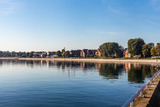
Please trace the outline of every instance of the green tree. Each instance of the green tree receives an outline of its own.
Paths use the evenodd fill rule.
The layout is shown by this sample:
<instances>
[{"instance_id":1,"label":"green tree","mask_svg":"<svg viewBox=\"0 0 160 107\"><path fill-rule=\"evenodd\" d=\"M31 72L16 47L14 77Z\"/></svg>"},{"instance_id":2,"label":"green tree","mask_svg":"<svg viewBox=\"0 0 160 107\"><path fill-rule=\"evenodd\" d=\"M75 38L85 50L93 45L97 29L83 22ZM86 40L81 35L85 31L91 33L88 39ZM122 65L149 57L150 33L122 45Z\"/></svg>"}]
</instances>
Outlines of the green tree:
<instances>
[{"instance_id":1,"label":"green tree","mask_svg":"<svg viewBox=\"0 0 160 107\"><path fill-rule=\"evenodd\" d=\"M70 57L70 52L68 51L65 52L65 57Z\"/></svg>"},{"instance_id":2,"label":"green tree","mask_svg":"<svg viewBox=\"0 0 160 107\"><path fill-rule=\"evenodd\" d=\"M117 55L118 53L118 57L123 57L124 49L122 46L119 46L119 49Z\"/></svg>"},{"instance_id":3,"label":"green tree","mask_svg":"<svg viewBox=\"0 0 160 107\"><path fill-rule=\"evenodd\" d=\"M136 39L132 39L128 40L128 52L131 53L132 57L133 56L137 55L142 54L142 47L145 43L143 39L139 38L134 38Z\"/></svg>"},{"instance_id":4,"label":"green tree","mask_svg":"<svg viewBox=\"0 0 160 107\"><path fill-rule=\"evenodd\" d=\"M151 55L150 51L151 49L154 45L153 43L147 43L149 44L144 44L142 48L142 53L144 57L150 57Z\"/></svg>"},{"instance_id":5,"label":"green tree","mask_svg":"<svg viewBox=\"0 0 160 107\"><path fill-rule=\"evenodd\" d=\"M16 52L12 51L11 53L11 57L15 57L16 56Z\"/></svg>"},{"instance_id":6,"label":"green tree","mask_svg":"<svg viewBox=\"0 0 160 107\"><path fill-rule=\"evenodd\" d=\"M59 49L56 53L56 54L59 58L61 55L61 53Z\"/></svg>"},{"instance_id":7,"label":"green tree","mask_svg":"<svg viewBox=\"0 0 160 107\"><path fill-rule=\"evenodd\" d=\"M62 53L65 52L65 47L63 50L62 48Z\"/></svg>"},{"instance_id":8,"label":"green tree","mask_svg":"<svg viewBox=\"0 0 160 107\"><path fill-rule=\"evenodd\" d=\"M29 52L27 52L26 55L26 57L29 57Z\"/></svg>"},{"instance_id":9,"label":"green tree","mask_svg":"<svg viewBox=\"0 0 160 107\"><path fill-rule=\"evenodd\" d=\"M65 52L62 52L62 57L65 57Z\"/></svg>"},{"instance_id":10,"label":"green tree","mask_svg":"<svg viewBox=\"0 0 160 107\"><path fill-rule=\"evenodd\" d=\"M149 50L150 49L153 47L154 47L154 43L148 43L147 45Z\"/></svg>"},{"instance_id":11,"label":"green tree","mask_svg":"<svg viewBox=\"0 0 160 107\"><path fill-rule=\"evenodd\" d=\"M156 56L156 48L154 47L152 47L150 51L151 55L152 56Z\"/></svg>"},{"instance_id":12,"label":"green tree","mask_svg":"<svg viewBox=\"0 0 160 107\"><path fill-rule=\"evenodd\" d=\"M33 53L35 52L32 51L30 52L29 53L29 57L32 58L33 57Z\"/></svg>"},{"instance_id":13,"label":"green tree","mask_svg":"<svg viewBox=\"0 0 160 107\"><path fill-rule=\"evenodd\" d=\"M156 53L159 57L160 55L160 43L157 43L156 48Z\"/></svg>"},{"instance_id":14,"label":"green tree","mask_svg":"<svg viewBox=\"0 0 160 107\"><path fill-rule=\"evenodd\" d=\"M142 53L145 58L149 53L148 47L145 43L142 47Z\"/></svg>"},{"instance_id":15,"label":"green tree","mask_svg":"<svg viewBox=\"0 0 160 107\"><path fill-rule=\"evenodd\" d=\"M153 46L154 48L154 43L148 43L147 46L149 51L147 56L150 57L151 55L151 50Z\"/></svg>"},{"instance_id":16,"label":"green tree","mask_svg":"<svg viewBox=\"0 0 160 107\"><path fill-rule=\"evenodd\" d=\"M108 42L103 44L99 47L99 51L100 50L102 56L110 57L114 57L115 56L115 52L119 57L121 55L119 54L122 50L121 51L122 47L120 46L118 45L120 44L113 42Z\"/></svg>"}]
</instances>

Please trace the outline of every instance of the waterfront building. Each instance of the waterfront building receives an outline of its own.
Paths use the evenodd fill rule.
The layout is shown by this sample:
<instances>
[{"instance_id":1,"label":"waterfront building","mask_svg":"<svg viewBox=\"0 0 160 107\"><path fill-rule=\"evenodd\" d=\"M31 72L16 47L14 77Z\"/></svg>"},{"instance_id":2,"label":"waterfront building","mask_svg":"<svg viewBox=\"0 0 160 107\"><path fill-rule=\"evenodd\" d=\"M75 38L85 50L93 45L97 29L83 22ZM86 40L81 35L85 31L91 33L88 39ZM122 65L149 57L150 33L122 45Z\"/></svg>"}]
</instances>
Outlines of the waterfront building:
<instances>
[{"instance_id":1,"label":"waterfront building","mask_svg":"<svg viewBox=\"0 0 160 107\"><path fill-rule=\"evenodd\" d=\"M127 58L131 58L131 54L129 53L127 47L124 51L124 57Z\"/></svg>"},{"instance_id":2,"label":"waterfront building","mask_svg":"<svg viewBox=\"0 0 160 107\"><path fill-rule=\"evenodd\" d=\"M82 50L80 55L82 56L80 57L97 57L98 55L98 54L97 50L92 50L84 49Z\"/></svg>"},{"instance_id":3,"label":"waterfront building","mask_svg":"<svg viewBox=\"0 0 160 107\"><path fill-rule=\"evenodd\" d=\"M71 56L74 57L80 57L81 50L71 50L70 53Z\"/></svg>"}]
</instances>

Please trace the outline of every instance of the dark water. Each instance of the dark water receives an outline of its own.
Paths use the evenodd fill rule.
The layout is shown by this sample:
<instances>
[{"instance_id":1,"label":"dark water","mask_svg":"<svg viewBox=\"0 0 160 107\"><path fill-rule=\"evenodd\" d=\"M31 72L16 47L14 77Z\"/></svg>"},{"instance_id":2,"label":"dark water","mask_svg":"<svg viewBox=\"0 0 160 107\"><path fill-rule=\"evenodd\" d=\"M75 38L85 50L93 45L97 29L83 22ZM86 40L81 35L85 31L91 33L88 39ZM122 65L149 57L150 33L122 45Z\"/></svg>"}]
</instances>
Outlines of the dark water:
<instances>
[{"instance_id":1,"label":"dark water","mask_svg":"<svg viewBox=\"0 0 160 107\"><path fill-rule=\"evenodd\" d=\"M104 64L92 63L60 62L32 61L0 60L0 107L118 107L125 103L127 99L131 97L155 72L154 70L150 69L150 65L130 64L129 63L125 64Z\"/></svg>"}]
</instances>

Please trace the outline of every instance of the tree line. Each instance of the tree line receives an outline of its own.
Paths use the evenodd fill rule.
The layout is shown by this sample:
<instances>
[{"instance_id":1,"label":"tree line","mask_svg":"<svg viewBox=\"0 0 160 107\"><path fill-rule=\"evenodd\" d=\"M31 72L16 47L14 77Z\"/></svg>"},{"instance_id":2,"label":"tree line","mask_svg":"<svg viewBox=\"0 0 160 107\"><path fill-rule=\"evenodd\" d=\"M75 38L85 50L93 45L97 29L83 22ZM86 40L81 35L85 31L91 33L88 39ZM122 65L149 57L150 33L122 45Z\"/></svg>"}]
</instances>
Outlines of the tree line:
<instances>
[{"instance_id":1,"label":"tree line","mask_svg":"<svg viewBox=\"0 0 160 107\"><path fill-rule=\"evenodd\" d=\"M124 53L127 51L131 56L131 57L135 57L137 55L141 55L141 56L146 58L147 57L156 56L160 56L160 43L157 43L155 46L154 43L145 43L145 41L141 38L136 38L134 39L129 39L128 42L128 47L127 49L117 43L115 42L108 42L104 43L98 47L100 48L95 52L97 50L90 50L90 52L88 48L87 58L88 56L91 57L110 57L112 58L117 57L119 58L124 57ZM30 52L7 52L0 51L0 57L16 57L33 58L37 57L37 58L41 57L45 58L46 57L50 57L54 55L58 56L59 57L83 57L81 53L83 51L81 50L67 51L64 49L60 50L62 51L58 50L57 52L52 52L48 54L48 53L43 51L37 52L32 51ZM97 55L98 52L100 52L101 53Z\"/></svg>"},{"instance_id":2,"label":"tree line","mask_svg":"<svg viewBox=\"0 0 160 107\"><path fill-rule=\"evenodd\" d=\"M145 43L143 39L141 38L137 38L133 39L129 39L128 42L128 51L131 55L131 57L134 57L136 55L142 55L144 57L159 56L160 56L160 43L157 43L155 47L154 44L155 43ZM101 45L100 45L99 49L101 53L101 56L108 57L123 57L123 55L126 50L127 49L125 49L117 43L115 42L108 42L106 43L105 43Z\"/></svg>"}]
</instances>

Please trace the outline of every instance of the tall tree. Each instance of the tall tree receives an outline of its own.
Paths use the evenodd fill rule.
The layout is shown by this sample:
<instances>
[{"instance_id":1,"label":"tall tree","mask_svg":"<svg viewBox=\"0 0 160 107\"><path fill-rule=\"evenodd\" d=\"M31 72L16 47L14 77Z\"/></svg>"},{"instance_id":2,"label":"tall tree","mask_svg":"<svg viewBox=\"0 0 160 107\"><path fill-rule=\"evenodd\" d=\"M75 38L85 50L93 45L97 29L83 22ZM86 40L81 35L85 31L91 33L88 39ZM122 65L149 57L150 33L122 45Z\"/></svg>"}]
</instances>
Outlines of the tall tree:
<instances>
[{"instance_id":1,"label":"tall tree","mask_svg":"<svg viewBox=\"0 0 160 107\"><path fill-rule=\"evenodd\" d=\"M128 48L129 54L130 52L132 56L142 54L142 47L145 43L143 39L139 38L134 38L136 39L130 39L128 42Z\"/></svg>"},{"instance_id":2,"label":"tall tree","mask_svg":"<svg viewBox=\"0 0 160 107\"><path fill-rule=\"evenodd\" d=\"M63 50L62 48L62 53L65 52L65 47Z\"/></svg>"},{"instance_id":3,"label":"tall tree","mask_svg":"<svg viewBox=\"0 0 160 107\"><path fill-rule=\"evenodd\" d=\"M150 51L151 55L152 56L156 56L156 48L154 47L152 47Z\"/></svg>"},{"instance_id":4,"label":"tall tree","mask_svg":"<svg viewBox=\"0 0 160 107\"><path fill-rule=\"evenodd\" d=\"M154 47L154 43L148 43L147 45L149 50L150 49L153 47Z\"/></svg>"},{"instance_id":5,"label":"tall tree","mask_svg":"<svg viewBox=\"0 0 160 107\"><path fill-rule=\"evenodd\" d=\"M59 49L56 53L56 54L59 58L61 55L61 53Z\"/></svg>"},{"instance_id":6,"label":"tall tree","mask_svg":"<svg viewBox=\"0 0 160 107\"><path fill-rule=\"evenodd\" d=\"M29 53L29 57L32 58L33 57L33 53L35 52L32 51L30 52Z\"/></svg>"},{"instance_id":7,"label":"tall tree","mask_svg":"<svg viewBox=\"0 0 160 107\"><path fill-rule=\"evenodd\" d=\"M151 49L154 45L154 43L147 43L149 44L144 44L142 47L142 53L144 57L150 57L151 56L151 52L150 54Z\"/></svg>"},{"instance_id":8,"label":"tall tree","mask_svg":"<svg viewBox=\"0 0 160 107\"><path fill-rule=\"evenodd\" d=\"M62 57L65 57L65 52L62 52Z\"/></svg>"},{"instance_id":9,"label":"tall tree","mask_svg":"<svg viewBox=\"0 0 160 107\"><path fill-rule=\"evenodd\" d=\"M119 49L117 55L118 53L118 57L123 57L124 49L124 47L120 46L119 45Z\"/></svg>"},{"instance_id":10,"label":"tall tree","mask_svg":"<svg viewBox=\"0 0 160 107\"><path fill-rule=\"evenodd\" d=\"M26 55L26 57L29 57L29 52L27 52Z\"/></svg>"},{"instance_id":11,"label":"tall tree","mask_svg":"<svg viewBox=\"0 0 160 107\"><path fill-rule=\"evenodd\" d=\"M154 48L154 43L148 43L147 45L149 52L147 56L150 57L151 55L151 50L153 46Z\"/></svg>"},{"instance_id":12,"label":"tall tree","mask_svg":"<svg viewBox=\"0 0 160 107\"><path fill-rule=\"evenodd\" d=\"M114 57L116 53L117 54L119 58L120 54L119 54L122 50L121 51L122 47L118 45L120 44L113 42L108 42L103 44L99 47L99 51L100 50L102 56L110 57Z\"/></svg>"},{"instance_id":13,"label":"tall tree","mask_svg":"<svg viewBox=\"0 0 160 107\"><path fill-rule=\"evenodd\" d=\"M70 52L68 51L65 52L65 57L70 57Z\"/></svg>"},{"instance_id":14,"label":"tall tree","mask_svg":"<svg viewBox=\"0 0 160 107\"><path fill-rule=\"evenodd\" d=\"M156 48L156 53L159 57L160 55L160 43L157 43Z\"/></svg>"},{"instance_id":15,"label":"tall tree","mask_svg":"<svg viewBox=\"0 0 160 107\"><path fill-rule=\"evenodd\" d=\"M145 58L149 53L148 47L145 43L142 48L142 53Z\"/></svg>"}]
</instances>

